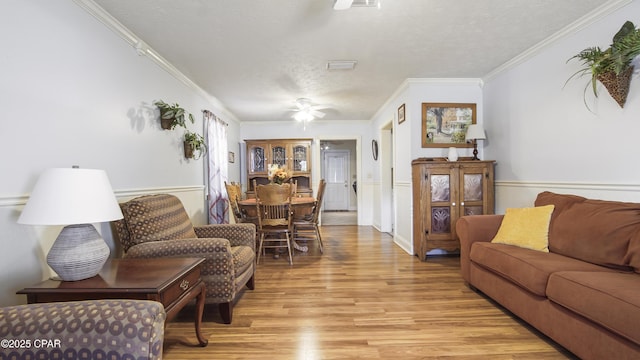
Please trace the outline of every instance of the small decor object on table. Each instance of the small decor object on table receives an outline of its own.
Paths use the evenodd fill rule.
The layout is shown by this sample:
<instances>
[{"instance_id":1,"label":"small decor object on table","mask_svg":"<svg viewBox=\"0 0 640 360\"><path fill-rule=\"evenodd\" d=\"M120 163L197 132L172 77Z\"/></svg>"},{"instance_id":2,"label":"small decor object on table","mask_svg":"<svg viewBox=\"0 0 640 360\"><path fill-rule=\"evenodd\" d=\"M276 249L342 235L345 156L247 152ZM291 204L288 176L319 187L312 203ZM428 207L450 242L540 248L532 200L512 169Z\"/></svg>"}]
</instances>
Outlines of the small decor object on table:
<instances>
[{"instance_id":1,"label":"small decor object on table","mask_svg":"<svg viewBox=\"0 0 640 360\"><path fill-rule=\"evenodd\" d=\"M271 182L277 184L282 184L289 180L291 178L291 174L287 169L283 167L282 168L278 167L280 168L275 169L272 174L270 178L271 178Z\"/></svg>"}]
</instances>

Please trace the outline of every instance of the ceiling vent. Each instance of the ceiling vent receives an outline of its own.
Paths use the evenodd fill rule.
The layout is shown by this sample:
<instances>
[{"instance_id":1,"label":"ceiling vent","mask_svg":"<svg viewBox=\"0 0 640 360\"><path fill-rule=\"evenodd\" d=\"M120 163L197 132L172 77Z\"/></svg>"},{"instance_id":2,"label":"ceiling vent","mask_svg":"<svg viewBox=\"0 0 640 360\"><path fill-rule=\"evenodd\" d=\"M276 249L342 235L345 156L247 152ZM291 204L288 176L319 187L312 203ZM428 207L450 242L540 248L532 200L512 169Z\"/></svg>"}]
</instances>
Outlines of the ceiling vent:
<instances>
[{"instance_id":1,"label":"ceiling vent","mask_svg":"<svg viewBox=\"0 0 640 360\"><path fill-rule=\"evenodd\" d=\"M327 62L327 70L354 70L355 67L357 63L357 61L353 60L333 60Z\"/></svg>"}]
</instances>

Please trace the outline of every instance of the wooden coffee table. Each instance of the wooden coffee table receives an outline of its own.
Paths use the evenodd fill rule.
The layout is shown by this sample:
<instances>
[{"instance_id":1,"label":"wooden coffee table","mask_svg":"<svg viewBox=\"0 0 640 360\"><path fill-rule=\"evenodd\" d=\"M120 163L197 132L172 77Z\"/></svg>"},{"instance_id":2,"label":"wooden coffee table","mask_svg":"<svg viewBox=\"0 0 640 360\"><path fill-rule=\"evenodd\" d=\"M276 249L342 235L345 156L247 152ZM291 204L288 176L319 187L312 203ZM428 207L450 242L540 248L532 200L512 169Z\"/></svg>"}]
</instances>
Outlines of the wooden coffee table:
<instances>
[{"instance_id":1,"label":"wooden coffee table","mask_svg":"<svg viewBox=\"0 0 640 360\"><path fill-rule=\"evenodd\" d=\"M205 285L201 278L200 265L206 260L202 258L165 258L139 259L108 259L99 274L91 278L78 281L66 281L46 280L36 285L20 290L17 294L26 294L28 303L35 303L103 299L138 299L158 301L164 305L167 317L166 321L172 320L187 303L196 298L196 310L195 329L198 342L200 346L207 346L208 340L201 335L201 325L205 299Z\"/></svg>"}]
</instances>

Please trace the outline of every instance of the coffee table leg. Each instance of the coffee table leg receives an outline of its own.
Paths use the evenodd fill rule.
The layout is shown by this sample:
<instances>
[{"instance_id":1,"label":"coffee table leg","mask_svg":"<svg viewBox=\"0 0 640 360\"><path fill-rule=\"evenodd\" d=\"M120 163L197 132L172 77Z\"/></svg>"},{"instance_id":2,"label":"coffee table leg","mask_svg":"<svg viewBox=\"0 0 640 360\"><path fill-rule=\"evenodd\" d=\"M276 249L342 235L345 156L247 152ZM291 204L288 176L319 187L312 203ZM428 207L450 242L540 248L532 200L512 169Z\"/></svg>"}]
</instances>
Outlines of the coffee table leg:
<instances>
[{"instance_id":1,"label":"coffee table leg","mask_svg":"<svg viewBox=\"0 0 640 360\"><path fill-rule=\"evenodd\" d=\"M199 285L199 293L196 300L196 311L195 328L196 336L198 340L200 346L204 347L208 345L208 340L202 336L201 329L202 319L204 310L206 290L204 282Z\"/></svg>"}]
</instances>

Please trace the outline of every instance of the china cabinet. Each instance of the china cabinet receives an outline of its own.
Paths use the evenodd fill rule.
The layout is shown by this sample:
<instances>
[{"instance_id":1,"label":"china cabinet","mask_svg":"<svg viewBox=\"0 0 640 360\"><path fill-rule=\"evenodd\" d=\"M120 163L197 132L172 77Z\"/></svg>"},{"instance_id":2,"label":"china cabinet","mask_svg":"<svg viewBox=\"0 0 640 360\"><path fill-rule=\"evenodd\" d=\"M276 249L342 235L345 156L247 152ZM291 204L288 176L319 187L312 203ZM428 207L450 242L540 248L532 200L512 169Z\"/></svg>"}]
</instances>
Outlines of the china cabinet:
<instances>
[{"instance_id":1,"label":"china cabinet","mask_svg":"<svg viewBox=\"0 0 640 360\"><path fill-rule=\"evenodd\" d=\"M440 249L452 252L458 250L460 245L455 229L456 219L466 215L493 214L494 210L494 161L450 161L427 158L412 160L413 211L413 244L414 252L421 260L425 262L427 252L433 249Z\"/></svg>"},{"instance_id":2,"label":"china cabinet","mask_svg":"<svg viewBox=\"0 0 640 360\"><path fill-rule=\"evenodd\" d=\"M311 186L311 139L270 139L265 140L245 140L246 144L247 164L247 197L254 197L253 180L258 184L264 184L269 183L268 174L268 169L270 164L275 164L286 168L291 171L293 180L297 181L297 193L304 196L313 196L313 192Z\"/></svg>"}]
</instances>

